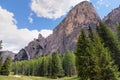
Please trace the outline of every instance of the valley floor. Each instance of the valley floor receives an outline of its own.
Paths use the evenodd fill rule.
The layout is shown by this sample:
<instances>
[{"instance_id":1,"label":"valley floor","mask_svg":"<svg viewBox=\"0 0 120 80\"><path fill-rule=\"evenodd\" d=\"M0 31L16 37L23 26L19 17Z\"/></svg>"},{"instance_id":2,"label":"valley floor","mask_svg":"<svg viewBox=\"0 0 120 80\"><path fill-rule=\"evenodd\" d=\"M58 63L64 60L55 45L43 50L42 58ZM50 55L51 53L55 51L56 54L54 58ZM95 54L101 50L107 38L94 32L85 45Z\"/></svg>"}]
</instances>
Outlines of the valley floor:
<instances>
[{"instance_id":1,"label":"valley floor","mask_svg":"<svg viewBox=\"0 0 120 80\"><path fill-rule=\"evenodd\" d=\"M10 76L0 76L0 80L78 80L78 78L76 76L72 77L67 77L55 79L45 78L47 77L42 77L28 76L22 76L16 75L12 75Z\"/></svg>"}]
</instances>

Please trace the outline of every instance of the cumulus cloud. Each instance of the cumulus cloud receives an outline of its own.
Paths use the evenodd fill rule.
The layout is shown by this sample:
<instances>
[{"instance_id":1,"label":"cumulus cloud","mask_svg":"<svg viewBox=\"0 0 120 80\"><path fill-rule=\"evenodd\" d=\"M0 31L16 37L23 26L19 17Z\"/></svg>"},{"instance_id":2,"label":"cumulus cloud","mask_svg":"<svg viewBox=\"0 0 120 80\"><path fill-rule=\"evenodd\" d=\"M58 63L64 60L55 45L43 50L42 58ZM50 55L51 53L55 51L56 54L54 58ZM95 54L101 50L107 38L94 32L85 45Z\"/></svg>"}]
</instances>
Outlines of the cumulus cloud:
<instances>
[{"instance_id":1,"label":"cumulus cloud","mask_svg":"<svg viewBox=\"0 0 120 80\"><path fill-rule=\"evenodd\" d=\"M32 11L36 14L37 14L38 17L43 17L52 19L56 19L59 18L67 13L71 8L72 7L79 3L83 1L90 1L88 0L32 0L31 3L31 5L30 6Z\"/></svg>"},{"instance_id":2,"label":"cumulus cloud","mask_svg":"<svg viewBox=\"0 0 120 80\"><path fill-rule=\"evenodd\" d=\"M40 31L41 35L45 37L45 38L49 36L51 34L52 34L53 31L52 30L44 29Z\"/></svg>"},{"instance_id":3,"label":"cumulus cloud","mask_svg":"<svg viewBox=\"0 0 120 80\"><path fill-rule=\"evenodd\" d=\"M28 16L29 23L33 24L31 23L33 23L33 18L32 17L33 13L29 13L31 14Z\"/></svg>"},{"instance_id":4,"label":"cumulus cloud","mask_svg":"<svg viewBox=\"0 0 120 80\"><path fill-rule=\"evenodd\" d=\"M35 38L37 38L39 33L40 33L45 37L46 37L50 34L53 32L51 30L47 30L47 29L39 31L35 30L29 30L26 28L22 29L18 29L16 23L18 22L14 19L14 15L13 13L8 11L5 9L3 9L0 5L0 40L4 41L3 42L3 50L8 50L12 51L17 52L22 48L23 48L31 41Z\"/></svg>"}]
</instances>

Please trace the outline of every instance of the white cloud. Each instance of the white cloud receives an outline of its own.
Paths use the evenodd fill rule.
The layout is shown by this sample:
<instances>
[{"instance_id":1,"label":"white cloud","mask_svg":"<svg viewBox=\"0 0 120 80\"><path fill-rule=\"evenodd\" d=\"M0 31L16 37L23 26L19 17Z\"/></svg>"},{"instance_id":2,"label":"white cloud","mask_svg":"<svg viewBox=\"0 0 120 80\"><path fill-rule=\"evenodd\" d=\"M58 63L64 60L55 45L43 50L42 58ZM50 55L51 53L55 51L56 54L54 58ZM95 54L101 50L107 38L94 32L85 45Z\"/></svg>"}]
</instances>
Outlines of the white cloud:
<instances>
[{"instance_id":1,"label":"white cloud","mask_svg":"<svg viewBox=\"0 0 120 80\"><path fill-rule=\"evenodd\" d=\"M29 30L26 28L22 29L18 29L16 24L16 20L14 19L14 15L13 13L8 11L5 9L3 9L0 5L0 40L3 40L3 50L8 50L12 51L17 52L22 48L23 48L31 41L35 38L37 38L39 33L40 33L45 37L46 37L50 34L53 32L50 30L45 29L44 31L44 29L40 31L34 30Z\"/></svg>"},{"instance_id":2,"label":"white cloud","mask_svg":"<svg viewBox=\"0 0 120 80\"><path fill-rule=\"evenodd\" d=\"M97 7L98 8L102 6L107 7L108 7L112 4L110 3L114 1L115 0L98 0L96 5Z\"/></svg>"},{"instance_id":3,"label":"white cloud","mask_svg":"<svg viewBox=\"0 0 120 80\"><path fill-rule=\"evenodd\" d=\"M28 17L29 23L33 24L31 23L33 23L33 18L32 17Z\"/></svg>"},{"instance_id":4,"label":"white cloud","mask_svg":"<svg viewBox=\"0 0 120 80\"><path fill-rule=\"evenodd\" d=\"M28 16L29 23L33 24L31 23L33 23L33 18L32 17L33 13L29 13L31 14Z\"/></svg>"},{"instance_id":5,"label":"white cloud","mask_svg":"<svg viewBox=\"0 0 120 80\"><path fill-rule=\"evenodd\" d=\"M35 13L36 13L38 17L43 17L53 19L59 18L67 13L71 8L72 7L79 3L79 2L86 1L90 1L88 0L32 0L31 4L30 7L31 5L31 10Z\"/></svg>"},{"instance_id":6,"label":"white cloud","mask_svg":"<svg viewBox=\"0 0 120 80\"><path fill-rule=\"evenodd\" d=\"M41 35L45 37L45 39L48 35L52 34L52 30L44 29L40 31Z\"/></svg>"}]
</instances>

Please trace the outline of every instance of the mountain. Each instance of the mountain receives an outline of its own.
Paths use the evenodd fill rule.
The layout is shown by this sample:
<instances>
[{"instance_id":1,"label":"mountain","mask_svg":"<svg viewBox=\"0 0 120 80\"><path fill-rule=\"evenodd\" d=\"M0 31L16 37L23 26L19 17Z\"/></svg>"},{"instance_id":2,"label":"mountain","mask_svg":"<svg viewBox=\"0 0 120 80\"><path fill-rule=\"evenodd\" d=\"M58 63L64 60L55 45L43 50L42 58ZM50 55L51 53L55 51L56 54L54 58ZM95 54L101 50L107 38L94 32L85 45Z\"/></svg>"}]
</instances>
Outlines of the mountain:
<instances>
[{"instance_id":1,"label":"mountain","mask_svg":"<svg viewBox=\"0 0 120 80\"><path fill-rule=\"evenodd\" d=\"M15 56L15 60L22 60L34 58L38 56L39 55L45 55L50 54L56 51L60 53L61 54L65 53L67 50L71 50L74 51L76 47L77 40L80 32L80 29L83 28L87 31L86 32L88 31L88 27L89 25L92 26L92 29L95 29L96 24L98 24L101 20L95 9L92 4L87 1L83 1L85 2L82 2L77 5L71 10L70 11L68 14L58 26L53 30L53 34L52 34L46 38L43 38L41 34L39 34L38 39L35 39L28 44L29 45L24 48L25 49L20 50L20 52Z\"/></svg>"},{"instance_id":2,"label":"mountain","mask_svg":"<svg viewBox=\"0 0 120 80\"><path fill-rule=\"evenodd\" d=\"M107 25L113 30L115 30L117 28L115 27L117 23L120 23L120 5L119 7L111 11L103 20L103 22Z\"/></svg>"},{"instance_id":3,"label":"mountain","mask_svg":"<svg viewBox=\"0 0 120 80\"><path fill-rule=\"evenodd\" d=\"M2 59L3 63L9 55L13 61L14 59L15 53L14 53L11 51L0 51L2 54L1 53Z\"/></svg>"}]
</instances>

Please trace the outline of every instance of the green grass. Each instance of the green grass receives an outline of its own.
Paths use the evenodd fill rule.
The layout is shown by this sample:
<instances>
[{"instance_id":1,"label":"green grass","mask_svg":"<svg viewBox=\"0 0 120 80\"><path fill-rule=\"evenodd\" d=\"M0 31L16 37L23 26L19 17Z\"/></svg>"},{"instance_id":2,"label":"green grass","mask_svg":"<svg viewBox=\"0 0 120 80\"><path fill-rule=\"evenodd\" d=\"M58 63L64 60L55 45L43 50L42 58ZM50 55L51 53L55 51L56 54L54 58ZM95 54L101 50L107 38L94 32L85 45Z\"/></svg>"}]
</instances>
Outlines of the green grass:
<instances>
[{"instance_id":1,"label":"green grass","mask_svg":"<svg viewBox=\"0 0 120 80\"><path fill-rule=\"evenodd\" d=\"M9 76L0 76L0 80L78 80L78 78L76 76L72 77L67 77L55 79L45 78L47 77L42 77L28 76L18 76L13 75Z\"/></svg>"}]
</instances>

